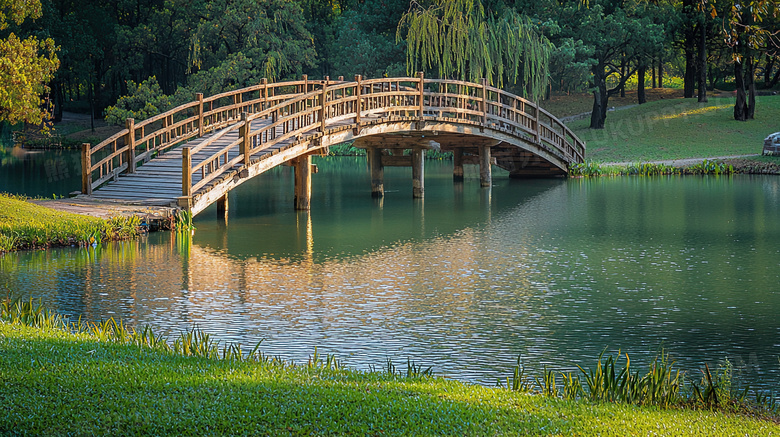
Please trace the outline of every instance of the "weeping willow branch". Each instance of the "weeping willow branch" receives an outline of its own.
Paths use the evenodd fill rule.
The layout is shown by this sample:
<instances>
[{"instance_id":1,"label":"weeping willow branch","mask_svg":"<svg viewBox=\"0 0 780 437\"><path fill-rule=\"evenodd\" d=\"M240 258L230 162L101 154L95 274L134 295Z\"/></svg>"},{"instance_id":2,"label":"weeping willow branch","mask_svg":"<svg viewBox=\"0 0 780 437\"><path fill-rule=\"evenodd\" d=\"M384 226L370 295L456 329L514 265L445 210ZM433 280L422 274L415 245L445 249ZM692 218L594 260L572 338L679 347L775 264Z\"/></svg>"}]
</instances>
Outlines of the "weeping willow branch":
<instances>
[{"instance_id":1,"label":"weeping willow branch","mask_svg":"<svg viewBox=\"0 0 780 437\"><path fill-rule=\"evenodd\" d=\"M530 19L511 10L498 17L487 17L479 0L435 0L434 4L425 9L418 3L412 2L409 10L401 17L395 38L399 41L405 38L407 43L407 70L411 73L418 70L437 70L440 77L457 78L463 80L477 81L483 77L493 84L502 87L505 83L522 84L524 95L537 99L543 96L548 80L549 59L553 45L537 28Z\"/></svg>"}]
</instances>

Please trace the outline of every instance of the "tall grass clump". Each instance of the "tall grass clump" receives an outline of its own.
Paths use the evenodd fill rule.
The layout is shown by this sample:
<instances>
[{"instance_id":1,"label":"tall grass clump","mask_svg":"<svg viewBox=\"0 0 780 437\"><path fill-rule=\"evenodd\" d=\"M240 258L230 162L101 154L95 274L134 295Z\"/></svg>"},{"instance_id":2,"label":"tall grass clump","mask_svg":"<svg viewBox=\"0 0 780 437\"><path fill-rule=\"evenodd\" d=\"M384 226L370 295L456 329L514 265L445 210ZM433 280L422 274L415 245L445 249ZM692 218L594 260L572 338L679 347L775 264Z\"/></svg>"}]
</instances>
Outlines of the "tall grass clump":
<instances>
[{"instance_id":1,"label":"tall grass clump","mask_svg":"<svg viewBox=\"0 0 780 437\"><path fill-rule=\"evenodd\" d=\"M623 165L602 164L591 162L577 163L569 165L569 176L574 177L628 176L650 176L673 175L731 175L737 172L733 166L719 162L704 160L703 162L685 167L678 167L661 163L642 163L642 162Z\"/></svg>"},{"instance_id":2,"label":"tall grass clump","mask_svg":"<svg viewBox=\"0 0 780 437\"><path fill-rule=\"evenodd\" d=\"M606 349L599 354L595 367L589 368L577 365L579 372L561 372L557 375L545 366L540 377L530 378L519 359L511 377L506 377L506 387L511 390L542 395L546 397L570 400L585 400L598 403L617 403L641 406L654 406L666 409L674 407L717 410L728 412L744 412L775 417L780 411L780 406L772 391L755 390L751 399L749 386L739 387L733 376L733 368L728 360L718 366L717 371L711 371L708 364L701 370L701 378L687 378L684 372L675 368L675 361L662 351L653 361L645 372L632 370L630 356L619 351L617 357L610 355L605 357Z\"/></svg>"}]
</instances>

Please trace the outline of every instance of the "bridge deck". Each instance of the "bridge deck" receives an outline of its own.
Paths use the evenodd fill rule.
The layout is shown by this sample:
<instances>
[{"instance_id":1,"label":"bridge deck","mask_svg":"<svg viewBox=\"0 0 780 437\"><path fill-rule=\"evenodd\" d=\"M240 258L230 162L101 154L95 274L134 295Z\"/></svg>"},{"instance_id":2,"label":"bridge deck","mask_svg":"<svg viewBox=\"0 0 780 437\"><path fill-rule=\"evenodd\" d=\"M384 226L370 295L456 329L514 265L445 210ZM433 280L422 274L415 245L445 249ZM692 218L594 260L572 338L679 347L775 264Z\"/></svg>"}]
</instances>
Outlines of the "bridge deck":
<instances>
[{"instance_id":1,"label":"bridge deck","mask_svg":"<svg viewBox=\"0 0 780 437\"><path fill-rule=\"evenodd\" d=\"M444 150L457 150L458 165L477 162L488 171L491 162L509 170L513 176L565 175L569 164L583 161L584 144L559 120L532 102L490 86L483 80L480 84L440 79L425 79L421 74L414 78L391 78L332 82L328 80L268 83L264 80L258 85L205 98L199 94L196 100L136 124L128 118L127 128L93 147L85 143L83 150L82 200L117 204L185 208L196 214L245 181L277 165L294 162L297 171L310 172L308 156L326 151L328 146L349 141L369 150L378 159L373 165L408 165L407 159L395 153L382 157L381 149L413 149L418 160L421 147L440 147ZM310 185L309 176L295 182Z\"/></svg>"},{"instance_id":2,"label":"bridge deck","mask_svg":"<svg viewBox=\"0 0 780 437\"><path fill-rule=\"evenodd\" d=\"M101 200L111 201L127 205L170 206L176 204L178 197L182 196L182 147L176 147L137 168L135 173L118 175L117 179L109 182L104 186L93 192L92 196L81 196ZM202 149L192 156L192 162L205 160L238 139L238 131L234 129L228 132L212 144ZM294 139L288 139L252 155L252 159L260 159L263 155L272 154L291 143ZM186 145L195 148L219 132L213 132L212 134L189 141ZM258 119L251 123L251 129L256 130L271 123L268 119ZM238 156L239 151L236 146L228 150L228 161ZM192 184L198 183L202 178L201 173L197 172L192 174ZM277 134L281 133L281 127L277 127Z\"/></svg>"}]
</instances>

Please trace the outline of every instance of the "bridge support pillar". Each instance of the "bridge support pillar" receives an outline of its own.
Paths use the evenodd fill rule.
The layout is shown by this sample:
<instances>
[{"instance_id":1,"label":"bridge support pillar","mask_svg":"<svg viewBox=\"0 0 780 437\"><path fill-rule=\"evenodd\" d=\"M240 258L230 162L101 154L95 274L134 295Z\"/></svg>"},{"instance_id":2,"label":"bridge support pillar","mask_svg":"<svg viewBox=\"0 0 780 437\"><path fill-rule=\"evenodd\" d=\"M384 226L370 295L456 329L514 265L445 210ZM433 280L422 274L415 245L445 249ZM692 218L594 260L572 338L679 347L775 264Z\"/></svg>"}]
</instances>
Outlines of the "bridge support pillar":
<instances>
[{"instance_id":1,"label":"bridge support pillar","mask_svg":"<svg viewBox=\"0 0 780 437\"><path fill-rule=\"evenodd\" d=\"M384 173L382 161L382 149L373 147L375 148L366 148L367 157L370 170L371 180L371 195L375 198L380 198L384 196L383 179L383 175Z\"/></svg>"},{"instance_id":2,"label":"bridge support pillar","mask_svg":"<svg viewBox=\"0 0 780 437\"><path fill-rule=\"evenodd\" d=\"M479 148L479 155L480 177L480 185L483 187L490 187L492 184L491 157L491 151L489 145L480 145Z\"/></svg>"},{"instance_id":3,"label":"bridge support pillar","mask_svg":"<svg viewBox=\"0 0 780 437\"><path fill-rule=\"evenodd\" d=\"M312 171L311 158L310 154L296 158L294 162L295 196L294 200L295 206L295 210L310 210L311 194L311 177Z\"/></svg>"},{"instance_id":4,"label":"bridge support pillar","mask_svg":"<svg viewBox=\"0 0 780 437\"><path fill-rule=\"evenodd\" d=\"M453 174L453 181L460 182L464 180L463 155L463 149L459 148L453 149L453 161L454 165Z\"/></svg>"},{"instance_id":5,"label":"bridge support pillar","mask_svg":"<svg viewBox=\"0 0 780 437\"><path fill-rule=\"evenodd\" d=\"M218 217L222 217L226 218L228 214L229 205L228 204L228 193L226 193L216 201L217 213Z\"/></svg>"},{"instance_id":6,"label":"bridge support pillar","mask_svg":"<svg viewBox=\"0 0 780 437\"><path fill-rule=\"evenodd\" d=\"M419 147L415 147L412 151L412 167L413 189L413 198L424 198L424 150Z\"/></svg>"}]
</instances>

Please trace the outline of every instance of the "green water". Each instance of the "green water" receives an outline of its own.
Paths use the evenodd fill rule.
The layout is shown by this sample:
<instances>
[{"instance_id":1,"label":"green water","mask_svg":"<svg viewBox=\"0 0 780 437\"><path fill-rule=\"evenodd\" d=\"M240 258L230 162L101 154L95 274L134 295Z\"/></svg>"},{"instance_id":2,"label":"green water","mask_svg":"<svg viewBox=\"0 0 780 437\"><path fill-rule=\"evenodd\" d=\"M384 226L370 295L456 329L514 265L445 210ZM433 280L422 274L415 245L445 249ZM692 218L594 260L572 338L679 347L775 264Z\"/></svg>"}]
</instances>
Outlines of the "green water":
<instances>
[{"instance_id":1,"label":"green water","mask_svg":"<svg viewBox=\"0 0 780 437\"><path fill-rule=\"evenodd\" d=\"M303 362L318 347L320 353L335 353L353 367L382 366L388 357L401 364L408 358L434 368L435 373L487 384L509 374L519 354L528 367L573 370L576 364L592 365L602 349L629 351L633 365L645 366L662 346L687 370L729 359L743 380L765 387L777 387L780 376L780 178L772 177L603 178L596 180L510 180L498 174L491 189L480 189L476 168L468 168L464 184L452 183L450 162L426 161L425 200L412 199L410 169L386 168L385 198L372 200L364 158L317 159L320 172L314 176L311 213L293 212L292 169L283 167L255 179L231 193L227 224L211 208L195 219L197 229L191 238L161 232L140 240L90 249L66 249L5 255L0 261L0 282L18 294L42 298L59 311L91 320L117 317L173 334L196 324L223 340L252 345L263 338L263 352Z\"/></svg>"}]
</instances>

